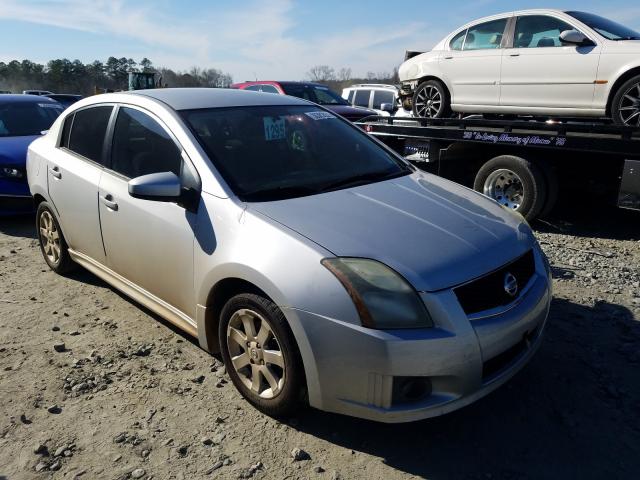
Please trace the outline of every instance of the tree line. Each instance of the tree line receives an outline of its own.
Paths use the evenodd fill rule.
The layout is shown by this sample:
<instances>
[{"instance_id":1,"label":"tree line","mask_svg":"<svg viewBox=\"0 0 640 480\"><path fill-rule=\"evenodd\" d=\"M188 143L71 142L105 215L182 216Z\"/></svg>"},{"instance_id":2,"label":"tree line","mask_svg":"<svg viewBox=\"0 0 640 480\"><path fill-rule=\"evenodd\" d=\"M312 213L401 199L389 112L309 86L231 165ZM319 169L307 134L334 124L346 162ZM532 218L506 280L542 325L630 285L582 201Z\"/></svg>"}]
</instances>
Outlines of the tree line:
<instances>
[{"instance_id":1,"label":"tree line","mask_svg":"<svg viewBox=\"0 0 640 480\"><path fill-rule=\"evenodd\" d=\"M143 58L139 63L130 58L118 58L111 56L104 62L98 60L85 64L79 60L59 59L51 60L45 65L36 63L29 60L0 62L0 89L18 93L28 89L48 90L57 93L67 93L89 95L97 92L127 90L128 86L128 73L131 71L156 73L156 79L162 86L175 87L228 87L232 82L232 76L218 69L194 67L187 71L175 71L169 68L157 67L147 58Z\"/></svg>"},{"instance_id":2,"label":"tree line","mask_svg":"<svg viewBox=\"0 0 640 480\"><path fill-rule=\"evenodd\" d=\"M309 70L306 75L311 81L321 83L328 86L336 92L341 93L342 89L358 83L368 83L399 84L398 69L394 68L392 72L376 72L370 71L363 77L354 77L351 68L341 68L337 70L330 66L326 65L316 65Z\"/></svg>"}]
</instances>

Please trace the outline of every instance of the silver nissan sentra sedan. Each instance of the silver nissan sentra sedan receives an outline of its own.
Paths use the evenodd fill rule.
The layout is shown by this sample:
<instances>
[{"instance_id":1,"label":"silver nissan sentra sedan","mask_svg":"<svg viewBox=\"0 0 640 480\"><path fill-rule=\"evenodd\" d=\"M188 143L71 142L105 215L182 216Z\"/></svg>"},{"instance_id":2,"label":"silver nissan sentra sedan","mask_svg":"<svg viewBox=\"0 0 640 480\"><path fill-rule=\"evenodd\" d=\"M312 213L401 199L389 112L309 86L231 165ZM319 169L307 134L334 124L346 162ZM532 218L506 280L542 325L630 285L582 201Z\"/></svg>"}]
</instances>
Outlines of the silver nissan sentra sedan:
<instances>
[{"instance_id":1,"label":"silver nissan sentra sedan","mask_svg":"<svg viewBox=\"0 0 640 480\"><path fill-rule=\"evenodd\" d=\"M95 96L78 102L64 112L46 135L30 144L27 163L28 181L37 206L37 231L44 259L59 274L80 265L198 339L203 349L221 354L235 387L253 406L270 415L281 416L306 403L316 408L384 422L405 422L439 415L471 403L505 382L526 364L540 343L551 299L549 266L525 220L492 200L452 182L419 171L352 124L317 105L292 97L223 89L161 89Z\"/></svg>"}]
</instances>

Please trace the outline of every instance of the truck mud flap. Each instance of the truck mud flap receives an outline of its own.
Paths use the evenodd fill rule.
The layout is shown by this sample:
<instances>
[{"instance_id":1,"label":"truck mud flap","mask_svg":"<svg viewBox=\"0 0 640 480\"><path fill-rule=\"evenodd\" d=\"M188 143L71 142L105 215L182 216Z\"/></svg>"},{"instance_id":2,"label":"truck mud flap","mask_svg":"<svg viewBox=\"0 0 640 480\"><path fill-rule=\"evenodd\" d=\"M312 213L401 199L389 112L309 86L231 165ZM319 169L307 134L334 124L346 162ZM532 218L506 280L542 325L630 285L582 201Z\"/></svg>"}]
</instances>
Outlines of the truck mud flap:
<instances>
[{"instance_id":1,"label":"truck mud flap","mask_svg":"<svg viewBox=\"0 0 640 480\"><path fill-rule=\"evenodd\" d=\"M625 160L624 166L618 199L618 207L629 209L640 210L640 160Z\"/></svg>"}]
</instances>

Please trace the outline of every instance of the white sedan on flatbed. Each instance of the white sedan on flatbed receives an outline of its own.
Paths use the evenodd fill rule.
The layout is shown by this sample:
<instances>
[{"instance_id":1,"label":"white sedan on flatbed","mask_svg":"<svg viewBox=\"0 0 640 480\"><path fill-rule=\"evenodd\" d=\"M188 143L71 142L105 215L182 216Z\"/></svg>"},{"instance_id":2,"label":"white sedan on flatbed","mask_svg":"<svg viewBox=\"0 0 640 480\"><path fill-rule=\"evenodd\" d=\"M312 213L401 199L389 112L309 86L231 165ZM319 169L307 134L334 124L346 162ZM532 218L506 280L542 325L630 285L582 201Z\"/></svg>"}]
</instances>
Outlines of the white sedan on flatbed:
<instances>
[{"instance_id":1,"label":"white sedan on flatbed","mask_svg":"<svg viewBox=\"0 0 640 480\"><path fill-rule=\"evenodd\" d=\"M418 55L404 62L400 67L401 97L404 108L413 110L415 116L432 118L445 117L453 112L464 113L598 117L610 117L616 124L640 127L640 33L602 17L585 12L550 10L528 10L497 15L472 22L454 31L439 43L432 51Z\"/></svg>"}]
</instances>

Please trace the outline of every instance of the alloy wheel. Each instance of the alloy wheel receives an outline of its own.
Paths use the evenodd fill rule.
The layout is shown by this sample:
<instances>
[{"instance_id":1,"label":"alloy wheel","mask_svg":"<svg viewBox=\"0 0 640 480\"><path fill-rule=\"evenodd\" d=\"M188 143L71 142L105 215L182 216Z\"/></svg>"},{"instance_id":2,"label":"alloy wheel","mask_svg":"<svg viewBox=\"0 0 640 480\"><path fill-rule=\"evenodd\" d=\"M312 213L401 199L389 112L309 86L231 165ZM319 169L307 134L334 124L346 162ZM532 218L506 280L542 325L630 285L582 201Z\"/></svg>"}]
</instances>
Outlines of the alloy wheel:
<instances>
[{"instance_id":1,"label":"alloy wheel","mask_svg":"<svg viewBox=\"0 0 640 480\"><path fill-rule=\"evenodd\" d=\"M500 169L491 173L484 182L483 193L508 208L513 210L517 210L523 202L524 194L524 189L522 180L516 173L508 169Z\"/></svg>"},{"instance_id":2,"label":"alloy wheel","mask_svg":"<svg viewBox=\"0 0 640 480\"><path fill-rule=\"evenodd\" d=\"M274 398L283 390L286 379L286 366L280 344L269 322L261 314L249 309L240 309L233 314L228 325L226 338L229 354L233 368L244 385L254 394L266 399Z\"/></svg>"},{"instance_id":3,"label":"alloy wheel","mask_svg":"<svg viewBox=\"0 0 640 480\"><path fill-rule=\"evenodd\" d=\"M442 96L439 90L434 85L427 85L418 92L416 99L416 112L420 117L427 118L436 118L441 109L442 103Z\"/></svg>"},{"instance_id":4,"label":"alloy wheel","mask_svg":"<svg viewBox=\"0 0 640 480\"><path fill-rule=\"evenodd\" d=\"M640 126L640 82L633 85L626 91L624 93L621 99L619 108L620 118L625 125L632 126Z\"/></svg>"},{"instance_id":5,"label":"alloy wheel","mask_svg":"<svg viewBox=\"0 0 640 480\"><path fill-rule=\"evenodd\" d=\"M61 252L60 239L60 235L52 216L50 212L45 209L41 214L39 224L40 237L44 253L50 262L55 266L60 260Z\"/></svg>"}]
</instances>

